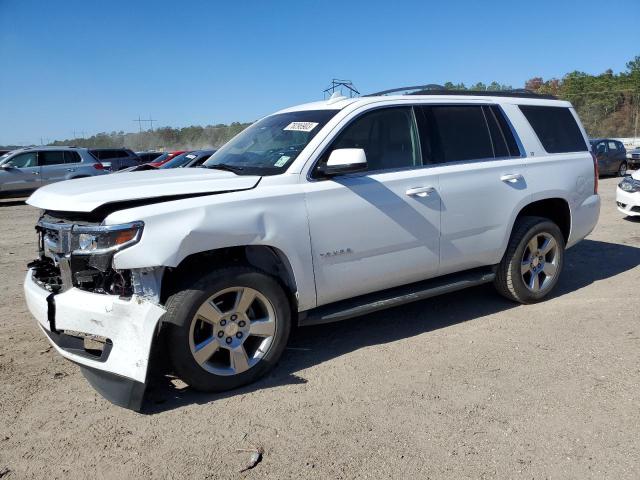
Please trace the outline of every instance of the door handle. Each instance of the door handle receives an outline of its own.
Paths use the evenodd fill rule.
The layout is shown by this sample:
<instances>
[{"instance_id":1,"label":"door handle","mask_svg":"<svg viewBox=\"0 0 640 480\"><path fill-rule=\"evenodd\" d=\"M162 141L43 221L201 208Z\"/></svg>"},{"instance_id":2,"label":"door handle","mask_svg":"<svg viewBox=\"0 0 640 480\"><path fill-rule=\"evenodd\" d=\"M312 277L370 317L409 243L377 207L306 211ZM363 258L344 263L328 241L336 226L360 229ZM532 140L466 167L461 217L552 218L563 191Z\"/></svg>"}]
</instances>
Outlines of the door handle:
<instances>
[{"instance_id":1,"label":"door handle","mask_svg":"<svg viewBox=\"0 0 640 480\"><path fill-rule=\"evenodd\" d=\"M524 179L524 177L520 174L505 174L500 177L500 180L507 183L515 183Z\"/></svg>"},{"instance_id":2,"label":"door handle","mask_svg":"<svg viewBox=\"0 0 640 480\"><path fill-rule=\"evenodd\" d=\"M431 193L435 192L435 188L430 186L425 186L427 187L415 187L407 189L405 193L409 196L428 197Z\"/></svg>"},{"instance_id":3,"label":"door handle","mask_svg":"<svg viewBox=\"0 0 640 480\"><path fill-rule=\"evenodd\" d=\"M35 171L31 173L34 175L39 175L39 172Z\"/></svg>"},{"instance_id":4,"label":"door handle","mask_svg":"<svg viewBox=\"0 0 640 480\"><path fill-rule=\"evenodd\" d=\"M67 168L66 171L71 172L73 172L77 169L73 168Z\"/></svg>"}]
</instances>

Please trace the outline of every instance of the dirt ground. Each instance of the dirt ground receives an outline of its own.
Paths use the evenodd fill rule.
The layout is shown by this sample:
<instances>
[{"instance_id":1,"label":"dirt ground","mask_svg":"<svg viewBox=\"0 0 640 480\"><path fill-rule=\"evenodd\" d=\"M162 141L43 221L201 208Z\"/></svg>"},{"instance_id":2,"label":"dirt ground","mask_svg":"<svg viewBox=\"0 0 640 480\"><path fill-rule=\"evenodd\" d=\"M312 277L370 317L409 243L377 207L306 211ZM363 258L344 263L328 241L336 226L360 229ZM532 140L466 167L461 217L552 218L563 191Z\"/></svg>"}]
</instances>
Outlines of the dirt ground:
<instances>
[{"instance_id":1,"label":"dirt ground","mask_svg":"<svg viewBox=\"0 0 640 480\"><path fill-rule=\"evenodd\" d=\"M14 478L450 478L593 478L638 479L640 475L640 221L625 220L614 205L616 179L601 180L603 207L598 227L588 239L567 252L565 269L555 295L544 304L517 306L499 297L490 286L479 287L341 323L298 330L275 371L257 384L226 394L202 394L161 384L155 386L144 415L115 407L95 393L75 366L54 353L27 311L21 290L25 266L36 254L33 226L38 212L18 201L0 202L0 368L0 478ZM236 448L264 447L264 459L252 470L238 474L251 455Z\"/></svg>"}]
</instances>

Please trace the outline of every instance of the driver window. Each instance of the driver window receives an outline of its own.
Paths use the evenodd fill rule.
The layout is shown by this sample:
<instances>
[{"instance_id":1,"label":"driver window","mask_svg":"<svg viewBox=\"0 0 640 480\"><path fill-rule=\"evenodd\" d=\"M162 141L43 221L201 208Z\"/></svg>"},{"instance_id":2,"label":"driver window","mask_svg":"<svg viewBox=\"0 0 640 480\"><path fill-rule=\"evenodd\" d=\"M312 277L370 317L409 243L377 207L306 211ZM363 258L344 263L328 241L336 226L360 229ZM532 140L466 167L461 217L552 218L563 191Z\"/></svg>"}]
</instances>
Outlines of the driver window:
<instances>
[{"instance_id":1,"label":"driver window","mask_svg":"<svg viewBox=\"0 0 640 480\"><path fill-rule=\"evenodd\" d=\"M12 166L16 168L22 168L37 167L37 152L30 152L17 155L10 160L4 164Z\"/></svg>"},{"instance_id":2,"label":"driver window","mask_svg":"<svg viewBox=\"0 0 640 480\"><path fill-rule=\"evenodd\" d=\"M412 107L395 107L372 111L357 118L340 133L326 155L324 162L332 150L344 148L363 148L367 158L368 171L390 170L421 166L422 161L416 127Z\"/></svg>"}]
</instances>

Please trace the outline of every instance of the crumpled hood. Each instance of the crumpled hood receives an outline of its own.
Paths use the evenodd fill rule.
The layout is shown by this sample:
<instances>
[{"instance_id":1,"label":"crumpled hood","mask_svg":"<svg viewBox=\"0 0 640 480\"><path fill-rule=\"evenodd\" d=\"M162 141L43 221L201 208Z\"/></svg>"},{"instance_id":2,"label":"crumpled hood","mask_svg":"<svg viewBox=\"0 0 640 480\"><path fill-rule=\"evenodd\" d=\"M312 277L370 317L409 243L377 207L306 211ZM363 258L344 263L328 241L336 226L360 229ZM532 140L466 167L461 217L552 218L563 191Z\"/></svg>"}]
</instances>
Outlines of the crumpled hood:
<instances>
[{"instance_id":1,"label":"crumpled hood","mask_svg":"<svg viewBox=\"0 0 640 480\"><path fill-rule=\"evenodd\" d=\"M261 176L239 176L231 172L199 168L182 168L176 169L157 170L112 174L93 177L69 180L42 187L32 194L26 203L39 208L49 210L79 212L90 212L103 205L122 201L152 199L165 197L225 192L249 189L255 187L260 180Z\"/></svg>"}]
</instances>

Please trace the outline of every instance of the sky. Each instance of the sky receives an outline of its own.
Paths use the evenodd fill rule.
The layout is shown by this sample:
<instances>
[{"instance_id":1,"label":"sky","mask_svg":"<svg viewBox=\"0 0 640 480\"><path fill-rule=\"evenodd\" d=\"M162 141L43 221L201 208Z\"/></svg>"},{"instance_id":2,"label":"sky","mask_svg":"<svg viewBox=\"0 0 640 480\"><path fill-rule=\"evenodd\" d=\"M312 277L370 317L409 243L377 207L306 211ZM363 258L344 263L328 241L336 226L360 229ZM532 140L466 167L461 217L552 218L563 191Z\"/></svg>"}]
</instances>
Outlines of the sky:
<instances>
[{"instance_id":1,"label":"sky","mask_svg":"<svg viewBox=\"0 0 640 480\"><path fill-rule=\"evenodd\" d=\"M332 78L351 79L362 94L408 85L455 83L498 82L520 88L531 76L558 77L575 70L596 74L610 68L617 72L625 69L625 63L640 53L640 0L578 1L540 0L536 2L500 1L358 1L326 2L299 0L295 1L85 0L0 0L0 145L37 144L76 136L115 131L137 131L137 117L157 119L153 126L179 127L254 120L284 107L321 99Z\"/></svg>"}]
</instances>

